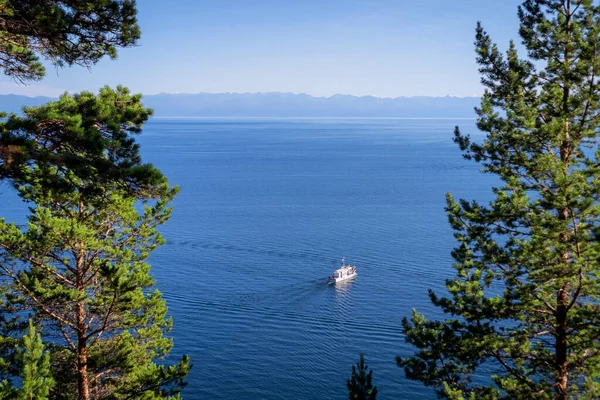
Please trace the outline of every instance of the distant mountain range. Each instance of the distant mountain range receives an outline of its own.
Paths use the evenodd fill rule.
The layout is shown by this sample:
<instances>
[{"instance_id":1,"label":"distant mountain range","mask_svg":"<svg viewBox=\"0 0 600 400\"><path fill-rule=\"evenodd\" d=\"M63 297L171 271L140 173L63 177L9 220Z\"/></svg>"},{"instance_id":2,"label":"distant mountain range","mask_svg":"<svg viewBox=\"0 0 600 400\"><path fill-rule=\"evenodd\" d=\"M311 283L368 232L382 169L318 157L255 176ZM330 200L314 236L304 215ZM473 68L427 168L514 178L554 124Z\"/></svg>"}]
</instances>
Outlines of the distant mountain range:
<instances>
[{"instance_id":1,"label":"distant mountain range","mask_svg":"<svg viewBox=\"0 0 600 400\"><path fill-rule=\"evenodd\" d=\"M48 97L30 97L19 95L9 94L4 95L0 95L0 111L5 112L10 112L19 113L23 106L38 106L48 102L55 99Z\"/></svg>"},{"instance_id":2,"label":"distant mountain range","mask_svg":"<svg viewBox=\"0 0 600 400\"><path fill-rule=\"evenodd\" d=\"M473 109L481 100L477 97L411 97L381 98L370 96L335 95L330 97L316 97L305 94L277 93L229 93L169 94L145 95L142 100L146 106L155 109L155 116L162 117L405 117L426 118L459 117L476 117ZM0 95L0 111L19 112L22 106L34 106L42 104L53 99L46 97L31 97L16 95Z\"/></svg>"}]
</instances>

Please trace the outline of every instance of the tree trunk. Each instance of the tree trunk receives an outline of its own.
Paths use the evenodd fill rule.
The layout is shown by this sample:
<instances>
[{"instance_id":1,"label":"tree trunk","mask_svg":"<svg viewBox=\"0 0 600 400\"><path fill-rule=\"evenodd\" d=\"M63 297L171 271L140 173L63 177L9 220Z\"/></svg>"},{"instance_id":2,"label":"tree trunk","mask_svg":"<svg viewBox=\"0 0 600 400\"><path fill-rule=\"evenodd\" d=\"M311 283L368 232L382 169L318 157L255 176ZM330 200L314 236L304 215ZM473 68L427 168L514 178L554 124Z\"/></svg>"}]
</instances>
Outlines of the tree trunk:
<instances>
[{"instance_id":1,"label":"tree trunk","mask_svg":"<svg viewBox=\"0 0 600 400\"><path fill-rule=\"evenodd\" d=\"M78 341L77 358L77 366L78 388L78 400L90 400L89 385L87 369L87 343L85 339L80 337Z\"/></svg>"},{"instance_id":2,"label":"tree trunk","mask_svg":"<svg viewBox=\"0 0 600 400\"><path fill-rule=\"evenodd\" d=\"M567 400L568 370L567 355L568 351L567 332L567 316L569 297L567 290L567 286L563 285L557 293L557 303L555 315L556 323L555 330L556 334L555 351L556 370L555 387L555 400ZM564 115L564 136L560 148L560 156L561 160L564 164L564 175L568 176L569 161L571 149L569 125L569 107L570 87L569 82L565 81L563 88L563 102L562 107ZM567 42L564 54L564 62L565 68L570 68L571 21L571 0L565 0L564 5L564 10L566 18L566 34ZM558 210L558 218L566 221L569 217L569 211L566 207ZM569 255L568 251L561 255L563 264L567 269L569 261ZM561 240L566 243L569 239L569 232L563 232L560 236Z\"/></svg>"},{"instance_id":3,"label":"tree trunk","mask_svg":"<svg viewBox=\"0 0 600 400\"><path fill-rule=\"evenodd\" d=\"M557 295L556 326L556 342L555 346L557 371L555 385L555 400L567 400L567 394L568 373L567 362L567 315L568 293L562 288Z\"/></svg>"},{"instance_id":4,"label":"tree trunk","mask_svg":"<svg viewBox=\"0 0 600 400\"><path fill-rule=\"evenodd\" d=\"M78 392L78 400L90 400L88 373L87 369L88 363L87 341L86 316L85 303L81 300L77 302L76 317L77 315L77 370ZM79 291L84 292L85 290L83 277L84 275L83 268L82 243L79 243L76 253L76 283ZM83 209L83 205L80 200L79 211L81 215Z\"/></svg>"}]
</instances>

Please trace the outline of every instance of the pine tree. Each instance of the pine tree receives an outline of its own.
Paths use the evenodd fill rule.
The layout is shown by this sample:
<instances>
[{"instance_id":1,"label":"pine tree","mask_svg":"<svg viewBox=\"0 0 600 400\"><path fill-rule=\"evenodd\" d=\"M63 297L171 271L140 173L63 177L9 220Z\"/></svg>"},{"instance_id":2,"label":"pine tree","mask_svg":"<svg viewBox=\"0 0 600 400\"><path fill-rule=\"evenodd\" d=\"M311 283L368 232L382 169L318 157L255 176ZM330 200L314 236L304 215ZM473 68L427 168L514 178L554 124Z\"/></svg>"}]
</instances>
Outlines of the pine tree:
<instances>
[{"instance_id":1,"label":"pine tree","mask_svg":"<svg viewBox=\"0 0 600 400\"><path fill-rule=\"evenodd\" d=\"M139 96L132 96L123 88L113 91L105 87L97 97L90 93L63 97L57 102L27 110L24 117L12 116L1 125L4 138L19 149L13 154L26 156L9 162L4 158L4 172L23 199L31 204L28 227L19 227L0 219L0 273L11 282L11 297L39 324L44 325L44 334L49 343L52 371L57 384L49 399L163 399L178 396L190 367L187 356L173 366L163 362L174 344L165 335L172 327L165 302L154 286L149 264L145 261L153 250L164 242L157 228L169 219L171 211L168 205L177 193L157 169L141 162L133 135L140 132L151 111L142 107Z\"/></svg>"},{"instance_id":2,"label":"pine tree","mask_svg":"<svg viewBox=\"0 0 600 400\"><path fill-rule=\"evenodd\" d=\"M22 368L20 367L19 354L18 350L21 346L20 339L26 334L29 323L25 315L21 314L22 309L18 298L14 297L11 287L5 281L0 286L0 399L12 397L5 393L12 393L13 388L12 383L13 379L22 375Z\"/></svg>"},{"instance_id":3,"label":"pine tree","mask_svg":"<svg viewBox=\"0 0 600 400\"><path fill-rule=\"evenodd\" d=\"M482 144L474 143L457 129L455 139L467 158L480 163L484 172L496 175L502 184L493 190L495 198L488 205L447 197L447 213L458 243L453 253L456 277L447 281L448 297L439 297L430 291L431 301L448 315L446 320L430 321L414 310L412 319L403 321L407 341L417 348L415 356L397 359L408 377L436 388L440 397L459 399L535 398L539 399L600 398L600 218L600 150L598 146L600 127L600 93L598 89L600 68L600 8L590 0L527 0L519 7L520 33L528 58L520 57L513 42L504 56L479 24L476 36L476 52L485 91L478 113L477 127L488 135Z\"/></svg>"},{"instance_id":4,"label":"pine tree","mask_svg":"<svg viewBox=\"0 0 600 400\"><path fill-rule=\"evenodd\" d=\"M47 400L54 383L51 372L49 352L45 351L41 337L30 319L28 324L29 328L23 338L14 346L12 356L10 358L11 366L19 383L21 388L14 386L15 379L3 379L0 383L0 399L37 400Z\"/></svg>"},{"instance_id":5,"label":"pine tree","mask_svg":"<svg viewBox=\"0 0 600 400\"><path fill-rule=\"evenodd\" d=\"M373 372L372 370L367 373L368 369L368 365L365 364L364 359L364 354L360 353L360 360L357 364L352 366L352 374L351 379L347 381L347 384L350 400L376 400L377 392L377 387L372 385L372 376Z\"/></svg>"},{"instance_id":6,"label":"pine tree","mask_svg":"<svg viewBox=\"0 0 600 400\"><path fill-rule=\"evenodd\" d=\"M89 92L71 95L63 95L59 100L40 107L26 108L23 116L11 115L0 125L0 178L11 184L18 190L26 190L22 194L26 200L43 192L49 196L55 193L68 193L79 190L96 199L102 199L108 185L116 184L132 196L154 196L153 191L167 181L161 173L150 165L142 163L134 136L140 133L143 126L152 114L152 110L144 108L141 102L141 95L131 95L127 88L119 86L116 90L106 87L102 88L97 96ZM73 174L81 179L75 181L71 178ZM30 185L34 180L37 185Z\"/></svg>"},{"instance_id":7,"label":"pine tree","mask_svg":"<svg viewBox=\"0 0 600 400\"><path fill-rule=\"evenodd\" d=\"M40 334L36 332L36 330L31 321L29 321L29 329L27 333L23 338L22 345L23 350L22 355L22 363L23 367L22 378L22 388L20 389L19 400L46 400L49 396L50 390L54 384L51 374L49 353L45 351Z\"/></svg>"},{"instance_id":8,"label":"pine tree","mask_svg":"<svg viewBox=\"0 0 600 400\"><path fill-rule=\"evenodd\" d=\"M116 47L125 47L133 45L140 38L140 31L137 24L135 0L0 0L0 38L0 66L7 75L20 82L39 80L45 75L45 69L39 57L51 60L55 66L72 65L90 66L106 55L114 59L117 54Z\"/></svg>"}]
</instances>

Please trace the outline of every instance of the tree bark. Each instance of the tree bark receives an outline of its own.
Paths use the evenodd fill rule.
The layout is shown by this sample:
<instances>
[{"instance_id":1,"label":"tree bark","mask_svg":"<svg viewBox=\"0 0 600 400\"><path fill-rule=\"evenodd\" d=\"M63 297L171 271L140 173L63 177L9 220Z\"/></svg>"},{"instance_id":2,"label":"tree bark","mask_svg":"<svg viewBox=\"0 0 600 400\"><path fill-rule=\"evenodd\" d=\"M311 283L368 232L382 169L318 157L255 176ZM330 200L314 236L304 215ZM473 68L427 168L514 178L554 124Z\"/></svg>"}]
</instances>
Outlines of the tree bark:
<instances>
[{"instance_id":1,"label":"tree bark","mask_svg":"<svg viewBox=\"0 0 600 400\"><path fill-rule=\"evenodd\" d=\"M567 290L567 285L564 283L557 293L557 304L555 316L555 330L556 334L555 351L556 372L555 385L555 400L567 400L568 376L568 367L567 356L568 352L567 329L567 316L569 297ZM569 82L565 81L563 88L563 102L562 107L564 115L564 137L560 146L560 158L563 163L565 176L568 175L569 161L571 150L569 126L569 107L570 87ZM564 64L565 68L570 68L570 64L571 22L571 0L564 0L564 8L566 20L566 46L564 50ZM558 209L558 218L566 221L569 217L569 210L565 207ZM569 258L569 253L567 251L560 255L565 268L568 268ZM569 234L566 230L560 236L561 241L565 243L569 240Z\"/></svg>"},{"instance_id":2,"label":"tree bark","mask_svg":"<svg viewBox=\"0 0 600 400\"><path fill-rule=\"evenodd\" d=\"M87 367L88 365L87 339L86 316L85 303L81 300L77 302L76 316L77 320L77 371L78 393L78 400L90 400L90 393ZM76 281L77 289L81 292L85 292L84 277L84 266L82 250L84 243L78 243L76 254ZM80 201L79 210L80 216L83 209L82 202Z\"/></svg>"},{"instance_id":3,"label":"tree bark","mask_svg":"<svg viewBox=\"0 0 600 400\"><path fill-rule=\"evenodd\" d=\"M556 342L555 346L557 374L555 384L555 400L567 400L568 369L567 366L567 308L569 297L567 293L563 288L557 294L556 327Z\"/></svg>"},{"instance_id":4,"label":"tree bark","mask_svg":"<svg viewBox=\"0 0 600 400\"><path fill-rule=\"evenodd\" d=\"M78 393L78 400L90 400L89 385L87 367L87 342L85 338L79 335L78 340L77 357L77 361Z\"/></svg>"}]
</instances>

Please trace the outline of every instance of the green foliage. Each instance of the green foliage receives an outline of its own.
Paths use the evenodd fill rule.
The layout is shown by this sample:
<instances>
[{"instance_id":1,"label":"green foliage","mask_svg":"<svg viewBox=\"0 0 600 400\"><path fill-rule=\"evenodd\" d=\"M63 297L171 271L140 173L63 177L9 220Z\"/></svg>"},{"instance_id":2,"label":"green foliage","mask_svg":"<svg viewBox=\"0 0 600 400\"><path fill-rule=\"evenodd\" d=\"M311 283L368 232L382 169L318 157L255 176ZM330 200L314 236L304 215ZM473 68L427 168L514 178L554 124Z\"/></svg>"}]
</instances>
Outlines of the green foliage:
<instances>
[{"instance_id":1,"label":"green foliage","mask_svg":"<svg viewBox=\"0 0 600 400\"><path fill-rule=\"evenodd\" d=\"M372 385L372 376L373 372L372 370L367 373L368 369L368 365L365 364L364 359L364 354L360 353L360 361L354 366L352 366L352 375L351 379L347 381L347 384L350 400L375 400L377 395L377 387Z\"/></svg>"},{"instance_id":2,"label":"green foliage","mask_svg":"<svg viewBox=\"0 0 600 400\"><path fill-rule=\"evenodd\" d=\"M11 282L10 289L21 308L29 313L36 323L44 326L44 334L48 341L52 370L56 383L49 399L156 399L177 398L190 367L187 356L175 365L167 365L164 360L172 348L172 340L164 336L172 327L165 301L154 285L146 258L164 241L157 228L171 216L170 203L179 190L169 186L165 177L150 165L142 164L132 134L138 133L151 112L141 107L140 96L131 96L124 87L113 91L105 87L98 96L84 93L70 97L65 95L58 101L42 107L27 110L23 118L12 116L2 126L3 139L18 145L16 153L21 158L3 159L2 172L11 181L21 197L32 205L26 228L0 220L0 273Z\"/></svg>"},{"instance_id":3,"label":"green foliage","mask_svg":"<svg viewBox=\"0 0 600 400\"><path fill-rule=\"evenodd\" d=\"M50 390L54 384L51 374L49 353L44 351L44 346L40 335L37 331L30 320L28 333L23 337L22 347L23 351L21 356L23 365L22 380L22 387L18 396L19 400L46 400L49 396Z\"/></svg>"},{"instance_id":4,"label":"green foliage","mask_svg":"<svg viewBox=\"0 0 600 400\"><path fill-rule=\"evenodd\" d=\"M440 397L452 399L565 398L595 399L600 397L600 240L600 150L597 145L600 122L600 92L597 87L600 62L600 8L588 0L526 0L519 9L520 35L530 59L521 59L512 43L504 56L478 24L476 39L477 59L486 89L478 113L477 127L488 134L483 144L476 144L456 128L455 139L467 158L480 163L484 172L496 175L502 182L501 187L493 188L495 199L487 205L447 197L447 213L458 243L452 254L457 275L446 282L449 297L439 297L430 291L431 302L448 315L446 320L431 321L415 311L411 318L402 321L406 338L417 350L414 356L396 359L408 377L435 388Z\"/></svg>"},{"instance_id":5,"label":"green foliage","mask_svg":"<svg viewBox=\"0 0 600 400\"><path fill-rule=\"evenodd\" d=\"M139 134L143 125L152 114L152 110L144 108L141 102L141 95L131 95L128 89L120 86L115 90L104 86L98 95L88 92L72 95L65 94L57 101L38 107L26 108L24 116L9 115L6 121L0 122L0 164L0 179L7 180L20 191L25 200L42 198L47 202L56 194L81 191L94 201L102 199L115 184L132 196L158 196L162 186L167 181L160 172L148 164L142 164L138 146L133 135Z\"/></svg>"},{"instance_id":6,"label":"green foliage","mask_svg":"<svg viewBox=\"0 0 600 400\"><path fill-rule=\"evenodd\" d=\"M54 0L44 1L0 0L0 18L2 22L0 29L0 66L7 75L21 82L41 79L46 73L39 57L51 60L57 66L81 64L89 67L106 55L116 59L117 48L134 45L140 35L136 17L137 12L135 0Z\"/></svg>"},{"instance_id":7,"label":"green foliage","mask_svg":"<svg viewBox=\"0 0 600 400\"><path fill-rule=\"evenodd\" d=\"M49 352L44 350L44 346L40 335L30 319L28 329L24 337L20 339L13 349L14 351L10 360L12 368L18 378L20 384L20 388L13 386L12 380L4 379L0 384L0 399L7 399L30 400L45 400L49 398L50 391L54 384L51 372Z\"/></svg>"}]
</instances>

